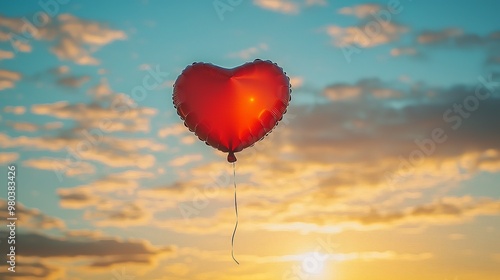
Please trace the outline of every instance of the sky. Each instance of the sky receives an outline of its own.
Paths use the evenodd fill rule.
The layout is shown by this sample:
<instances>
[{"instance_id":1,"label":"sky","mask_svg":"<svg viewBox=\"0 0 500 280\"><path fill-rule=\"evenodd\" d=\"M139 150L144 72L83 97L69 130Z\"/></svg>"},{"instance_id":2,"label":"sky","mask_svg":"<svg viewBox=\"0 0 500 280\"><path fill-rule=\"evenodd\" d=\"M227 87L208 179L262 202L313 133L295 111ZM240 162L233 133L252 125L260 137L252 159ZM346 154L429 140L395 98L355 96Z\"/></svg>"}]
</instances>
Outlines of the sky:
<instances>
[{"instance_id":1,"label":"sky","mask_svg":"<svg viewBox=\"0 0 500 280\"><path fill-rule=\"evenodd\" d=\"M108 1L47 0L43 1L0 1L0 183L0 215L7 225L7 167L15 164L17 193L16 273L8 272L6 228L1 231L0 279L91 279L95 280L228 279L340 279L344 280L407 279L498 279L500 272L500 140L500 26L498 1L334 1L322 0ZM291 81L292 100L282 121L265 139L237 154L236 181L238 191L239 223L234 250L240 266L231 259L231 236L234 226L233 171L224 154L202 143L183 125L172 104L172 85L185 67L195 62L206 62L230 69L258 58L275 62L284 69Z\"/></svg>"}]
</instances>

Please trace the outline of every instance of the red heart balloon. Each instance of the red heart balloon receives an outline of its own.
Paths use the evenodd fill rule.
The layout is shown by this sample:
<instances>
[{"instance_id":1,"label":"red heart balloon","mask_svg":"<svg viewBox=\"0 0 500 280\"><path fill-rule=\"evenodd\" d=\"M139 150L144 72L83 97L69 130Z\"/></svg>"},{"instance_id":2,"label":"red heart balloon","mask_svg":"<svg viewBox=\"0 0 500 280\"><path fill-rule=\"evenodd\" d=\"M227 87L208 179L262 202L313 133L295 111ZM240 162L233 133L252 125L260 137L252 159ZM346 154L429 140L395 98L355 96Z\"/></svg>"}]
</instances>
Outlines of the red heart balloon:
<instances>
[{"instance_id":1,"label":"red heart balloon","mask_svg":"<svg viewBox=\"0 0 500 280\"><path fill-rule=\"evenodd\" d=\"M223 152L228 152L228 162L236 161L234 153L238 152L260 140L275 127L282 118L291 99L291 90L289 79L280 67L269 61L256 60L232 69L228 69L205 63L194 63L186 68L174 83L173 102L178 114L188 128L207 144Z\"/></svg>"}]
</instances>

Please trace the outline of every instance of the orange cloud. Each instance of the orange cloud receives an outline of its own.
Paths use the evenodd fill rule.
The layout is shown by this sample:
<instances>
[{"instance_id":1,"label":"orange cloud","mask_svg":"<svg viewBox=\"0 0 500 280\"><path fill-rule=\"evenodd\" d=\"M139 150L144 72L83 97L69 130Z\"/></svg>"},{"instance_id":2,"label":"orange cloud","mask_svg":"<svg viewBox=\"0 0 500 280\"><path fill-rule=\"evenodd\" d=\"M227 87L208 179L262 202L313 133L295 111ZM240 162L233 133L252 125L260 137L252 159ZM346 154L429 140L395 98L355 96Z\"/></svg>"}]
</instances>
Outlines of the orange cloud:
<instances>
[{"instance_id":1,"label":"orange cloud","mask_svg":"<svg viewBox=\"0 0 500 280\"><path fill-rule=\"evenodd\" d=\"M77 138L57 137L30 137L22 136L13 138L0 132L0 147L19 147L42 150L55 151L68 151L68 156L63 165L55 165L57 174L72 172L67 170L73 168L73 164L69 157L73 160L76 158L80 161L87 160L97 161L113 167L118 167L137 166L141 168L148 168L154 165L156 160L154 156L149 154L141 154L137 149L149 148L157 151L162 146L148 140L141 141L140 139L134 140L126 140L107 137L105 141L100 142L96 145L92 144L92 141L84 137ZM154 144L148 147L147 143ZM116 142L116 147L112 144Z\"/></svg>"},{"instance_id":2,"label":"orange cloud","mask_svg":"<svg viewBox=\"0 0 500 280\"><path fill-rule=\"evenodd\" d=\"M33 209L27 208L21 203L16 203L16 215L20 221L21 220L27 223L23 227L30 229L65 229L65 223L61 219L48 216L43 213L37 209ZM7 208L7 201L4 199L0 199L0 217L5 220L10 217Z\"/></svg>"},{"instance_id":3,"label":"orange cloud","mask_svg":"<svg viewBox=\"0 0 500 280\"><path fill-rule=\"evenodd\" d=\"M289 0L254 0L254 4L264 9L265 9L282 13L287 14L296 14L299 12L300 8L299 4L293 1Z\"/></svg>"},{"instance_id":4,"label":"orange cloud","mask_svg":"<svg viewBox=\"0 0 500 280\"><path fill-rule=\"evenodd\" d=\"M19 158L19 154L14 152L3 152L1 153L0 154L0 163L1 165L5 165L11 163L12 163L18 159Z\"/></svg>"},{"instance_id":5,"label":"orange cloud","mask_svg":"<svg viewBox=\"0 0 500 280\"><path fill-rule=\"evenodd\" d=\"M180 123L164 127L158 130L158 136L162 138L165 138L172 135L173 136L175 136L187 133L188 130L187 129L183 124L178 124Z\"/></svg>"},{"instance_id":6,"label":"orange cloud","mask_svg":"<svg viewBox=\"0 0 500 280\"><path fill-rule=\"evenodd\" d=\"M3 111L7 113L13 113L11 114L21 115L25 113L26 112L26 108L23 106L7 106L5 107L4 107Z\"/></svg>"},{"instance_id":7,"label":"orange cloud","mask_svg":"<svg viewBox=\"0 0 500 280\"><path fill-rule=\"evenodd\" d=\"M169 164L170 166L179 167L186 165L190 163L202 160L202 158L203 158L201 154L192 154L190 155L186 155L175 158L169 162Z\"/></svg>"},{"instance_id":8,"label":"orange cloud","mask_svg":"<svg viewBox=\"0 0 500 280\"><path fill-rule=\"evenodd\" d=\"M18 247L18 254L24 257L34 258L35 257L47 259L58 258L81 260L85 257L86 261L83 265L89 268L104 267L109 267L117 264L130 263L149 263L162 254L173 254L175 250L171 247L154 247L149 242L141 240L121 240L116 238L104 237L85 238L81 237L57 237L36 233L18 233L18 239L23 241L27 245ZM99 260L103 260L100 265ZM5 241L1 244L7 244Z\"/></svg>"},{"instance_id":9,"label":"orange cloud","mask_svg":"<svg viewBox=\"0 0 500 280\"><path fill-rule=\"evenodd\" d=\"M59 158L51 158L45 157L43 158L34 159L29 159L23 162L24 166L42 170L47 170L52 171L56 170L61 166L67 165L67 160ZM75 176L82 175L91 174L95 173L95 166L86 162L81 161L79 162L73 163L71 168L63 170L64 174L65 175L70 177Z\"/></svg>"},{"instance_id":10,"label":"orange cloud","mask_svg":"<svg viewBox=\"0 0 500 280\"><path fill-rule=\"evenodd\" d=\"M65 277L65 273L64 269L59 266L47 264L47 262L41 260L36 262L29 262L23 261L23 265L16 266L16 271L17 272L13 273L4 268L0 273L0 278L7 280L14 280L22 278L22 279L37 280L37 279L44 280L56 280ZM24 260L22 257L19 259Z\"/></svg>"},{"instance_id":11,"label":"orange cloud","mask_svg":"<svg viewBox=\"0 0 500 280\"><path fill-rule=\"evenodd\" d=\"M399 48L395 48L391 49L390 53L391 55L396 57L399 56L415 56L419 54L419 52L416 48L412 47L397 47Z\"/></svg>"},{"instance_id":12,"label":"orange cloud","mask_svg":"<svg viewBox=\"0 0 500 280\"><path fill-rule=\"evenodd\" d=\"M338 10L339 15L340 14L357 16L356 17L361 19L366 18L371 14L373 13L377 13L381 8L381 6L377 4L360 4L362 5L358 5L351 7L345 7Z\"/></svg>"},{"instance_id":13,"label":"orange cloud","mask_svg":"<svg viewBox=\"0 0 500 280\"><path fill-rule=\"evenodd\" d=\"M267 44L263 43L259 44L259 45L242 50L238 52L232 53L229 54L228 57L244 59L242 60L248 60L255 57L257 54L263 51L267 51L269 49L268 48Z\"/></svg>"},{"instance_id":14,"label":"orange cloud","mask_svg":"<svg viewBox=\"0 0 500 280\"><path fill-rule=\"evenodd\" d=\"M0 91L14 87L16 82L20 80L22 76L20 73L13 71L0 69Z\"/></svg>"},{"instance_id":15,"label":"orange cloud","mask_svg":"<svg viewBox=\"0 0 500 280\"><path fill-rule=\"evenodd\" d=\"M73 61L78 64L87 64L94 65L99 64L98 60L91 56L92 51L90 47L98 47L106 45L116 40L123 40L127 38L126 34L123 31L110 29L106 26L96 22L86 21L69 14L62 14L58 16L58 24L55 31L61 38L57 44L52 50L60 59Z\"/></svg>"},{"instance_id":16,"label":"orange cloud","mask_svg":"<svg viewBox=\"0 0 500 280\"><path fill-rule=\"evenodd\" d=\"M89 89L88 92L90 94L98 99L100 99L104 97L109 96L114 93L113 92L113 91L110 87L108 82L107 79L103 78L102 78L100 82Z\"/></svg>"},{"instance_id":17,"label":"orange cloud","mask_svg":"<svg viewBox=\"0 0 500 280\"><path fill-rule=\"evenodd\" d=\"M149 131L150 125L149 121L152 116L156 115L157 110L149 107L139 107L129 98L122 94L113 94L111 95L105 95L110 97L109 102L101 104L96 103L90 104L79 103L75 104L70 104L67 102L58 102L50 104L36 104L31 106L31 112L35 114L52 116L65 119L73 119L78 121L79 127L90 130L95 129L100 129L104 133L121 131L128 132L145 132Z\"/></svg>"},{"instance_id":18,"label":"orange cloud","mask_svg":"<svg viewBox=\"0 0 500 280\"><path fill-rule=\"evenodd\" d=\"M33 132L35 132L41 130L52 130L60 128L63 126L63 122L50 122L43 125L38 125L33 123L25 122L17 122L7 121L5 125L9 126L18 131Z\"/></svg>"},{"instance_id":19,"label":"orange cloud","mask_svg":"<svg viewBox=\"0 0 500 280\"><path fill-rule=\"evenodd\" d=\"M438 43L443 42L451 38L453 38L463 34L463 30L456 28L448 28L450 29L446 29L438 31L425 31L418 35L417 40L419 43L424 44Z\"/></svg>"},{"instance_id":20,"label":"orange cloud","mask_svg":"<svg viewBox=\"0 0 500 280\"><path fill-rule=\"evenodd\" d=\"M0 60L9 59L15 58L14 57L14 53L10 51L0 50Z\"/></svg>"},{"instance_id":21,"label":"orange cloud","mask_svg":"<svg viewBox=\"0 0 500 280\"><path fill-rule=\"evenodd\" d=\"M60 78L57 82L59 85L71 88L78 88L82 86L82 85L86 83L91 79L89 78L91 77L83 75L85 76L71 76Z\"/></svg>"},{"instance_id":22,"label":"orange cloud","mask_svg":"<svg viewBox=\"0 0 500 280\"><path fill-rule=\"evenodd\" d=\"M326 33L332 38L334 46L340 47L344 47L352 45L356 45L361 47L368 48L393 42L399 40L400 36L408 32L409 28L392 22L386 22L382 25L378 25L379 27L378 32L372 31L367 31L368 27L366 26L356 26L342 27L335 25L326 26Z\"/></svg>"},{"instance_id":23,"label":"orange cloud","mask_svg":"<svg viewBox=\"0 0 500 280\"><path fill-rule=\"evenodd\" d=\"M99 48L118 40L125 40L127 36L124 31L112 29L102 23L83 20L69 14L59 14L50 25L41 26L29 32L36 40L55 41L55 45L51 49L54 54L61 60L69 60L82 65L96 65L100 62L91 55ZM0 16L0 26L17 34L23 34L26 23L21 18L11 18ZM33 49L28 42L23 40L15 40L13 43L16 50L23 52L29 52ZM2 31L0 33L0 41L6 41L11 39L9 34Z\"/></svg>"}]
</instances>

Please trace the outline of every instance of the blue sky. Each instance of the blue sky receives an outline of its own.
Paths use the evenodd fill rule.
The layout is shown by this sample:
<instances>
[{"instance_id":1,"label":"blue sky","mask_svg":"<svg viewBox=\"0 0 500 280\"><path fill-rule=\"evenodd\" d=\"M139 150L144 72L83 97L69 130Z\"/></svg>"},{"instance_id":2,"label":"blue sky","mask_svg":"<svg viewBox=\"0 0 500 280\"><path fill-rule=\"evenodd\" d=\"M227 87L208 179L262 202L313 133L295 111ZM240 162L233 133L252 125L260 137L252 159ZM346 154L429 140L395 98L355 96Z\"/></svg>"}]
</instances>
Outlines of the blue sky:
<instances>
[{"instance_id":1,"label":"blue sky","mask_svg":"<svg viewBox=\"0 0 500 280\"><path fill-rule=\"evenodd\" d=\"M50 21L37 25L35 38L20 39L28 21L45 9L36 1L0 1L0 163L3 168L12 162L18 166L18 201L28 223L18 231L28 245L39 237L68 250L81 237L90 248L103 240L116 240L108 249L127 251L127 257L110 253L99 260L95 256L40 252L38 247L20 256L27 263L24 272L40 264L48 275L46 279L107 279L129 263L138 279L276 279L304 260L320 239L334 235L336 245L323 271L310 279L422 279L495 279L499 272L500 249L495 242L500 226L500 153L498 125L500 45L500 26L497 1L395 1L400 12L391 12L389 2L300 0L184 1L69 1L65 4L52 0ZM209 62L229 69L258 58L273 60L291 77L293 99L283 124L255 147L241 152L237 166L243 208L238 251L246 264L237 271L228 257L228 237L234 223L230 180L231 170L223 154L200 142L183 126L172 105L172 84L184 68L194 62ZM442 128L448 138L407 172L400 167L419 148L414 141L430 138L435 128ZM466 98L475 98L478 104L455 130L442 115L456 104L467 106ZM483 101L476 98L481 78L493 82L491 94ZM137 96L145 78L150 77L158 84ZM76 163L67 160L81 145L89 145ZM104 119L112 119L113 129L105 132L99 129ZM376 15L390 14L390 21L377 22ZM113 107L114 101L125 106L125 113ZM480 268L456 265L471 262ZM97 144L84 135L98 136ZM218 13L217 4L229 9ZM186 218L185 209L195 210ZM207 206L196 204L201 197ZM4 204L7 193L0 192ZM101 269L92 263L103 262ZM0 180L6 181L3 171Z\"/></svg>"}]
</instances>

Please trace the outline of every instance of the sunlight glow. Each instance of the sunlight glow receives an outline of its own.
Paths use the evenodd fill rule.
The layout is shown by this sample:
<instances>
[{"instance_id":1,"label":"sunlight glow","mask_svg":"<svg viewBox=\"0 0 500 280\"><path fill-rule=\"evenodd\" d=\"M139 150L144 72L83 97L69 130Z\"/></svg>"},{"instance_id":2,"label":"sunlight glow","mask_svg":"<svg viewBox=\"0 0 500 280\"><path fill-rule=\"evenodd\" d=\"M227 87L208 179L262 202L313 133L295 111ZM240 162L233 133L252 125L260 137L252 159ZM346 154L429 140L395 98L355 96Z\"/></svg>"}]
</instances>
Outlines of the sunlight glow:
<instances>
[{"instance_id":1,"label":"sunlight glow","mask_svg":"<svg viewBox=\"0 0 500 280\"><path fill-rule=\"evenodd\" d=\"M304 254L301 256L302 262L302 269L305 273L313 275L319 275L323 273L325 262L328 257L328 255L319 253L320 252L312 252Z\"/></svg>"}]
</instances>

